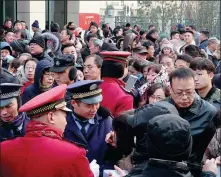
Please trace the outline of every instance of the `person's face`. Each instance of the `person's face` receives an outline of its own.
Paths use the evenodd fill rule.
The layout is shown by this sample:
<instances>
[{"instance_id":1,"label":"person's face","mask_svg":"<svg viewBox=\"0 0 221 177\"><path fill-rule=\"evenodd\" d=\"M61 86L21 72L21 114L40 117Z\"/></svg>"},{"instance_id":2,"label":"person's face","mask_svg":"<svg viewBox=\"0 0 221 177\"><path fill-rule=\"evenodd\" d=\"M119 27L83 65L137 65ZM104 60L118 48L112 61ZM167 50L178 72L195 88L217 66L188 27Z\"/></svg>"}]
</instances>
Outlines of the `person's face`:
<instances>
[{"instance_id":1,"label":"person's face","mask_svg":"<svg viewBox=\"0 0 221 177\"><path fill-rule=\"evenodd\" d=\"M131 49L136 48L137 44L137 42L135 38L134 41L133 40L131 47L133 48Z\"/></svg>"},{"instance_id":2,"label":"person's face","mask_svg":"<svg viewBox=\"0 0 221 177\"><path fill-rule=\"evenodd\" d=\"M98 38L95 37L93 37L89 39L88 46L90 47L93 43L94 40Z\"/></svg>"},{"instance_id":3,"label":"person's face","mask_svg":"<svg viewBox=\"0 0 221 177\"><path fill-rule=\"evenodd\" d=\"M184 41L188 44L192 43L193 39L193 35L194 34L188 32L184 33Z\"/></svg>"},{"instance_id":4,"label":"person's face","mask_svg":"<svg viewBox=\"0 0 221 177\"><path fill-rule=\"evenodd\" d=\"M171 53L171 49L167 47L165 47L164 49L163 47L163 52L165 55L169 55Z\"/></svg>"},{"instance_id":5,"label":"person's face","mask_svg":"<svg viewBox=\"0 0 221 177\"><path fill-rule=\"evenodd\" d=\"M189 66L189 65L191 65L183 60L181 60L177 59L175 63L175 68L189 68Z\"/></svg>"},{"instance_id":6,"label":"person's face","mask_svg":"<svg viewBox=\"0 0 221 177\"><path fill-rule=\"evenodd\" d=\"M171 96L175 103L177 107L182 108L187 108L192 105L193 101L194 101L195 87L194 79L193 78L181 79L177 78L173 78L172 80L172 84L170 88Z\"/></svg>"},{"instance_id":7,"label":"person's face","mask_svg":"<svg viewBox=\"0 0 221 177\"><path fill-rule=\"evenodd\" d=\"M30 46L30 53L33 55L41 54L43 52L43 48L37 44L35 43L31 43Z\"/></svg>"},{"instance_id":8,"label":"person's face","mask_svg":"<svg viewBox=\"0 0 221 177\"><path fill-rule=\"evenodd\" d=\"M206 39L205 35L202 33L200 33L199 40L200 38L200 42L201 42Z\"/></svg>"},{"instance_id":9,"label":"person's face","mask_svg":"<svg viewBox=\"0 0 221 177\"><path fill-rule=\"evenodd\" d=\"M143 70L143 74L144 78L146 78L148 74L148 66L146 66Z\"/></svg>"},{"instance_id":10,"label":"person's face","mask_svg":"<svg viewBox=\"0 0 221 177\"><path fill-rule=\"evenodd\" d=\"M83 80L84 80L84 75L82 71L78 69L77 72L77 80L80 80L78 81Z\"/></svg>"},{"instance_id":11,"label":"person's face","mask_svg":"<svg viewBox=\"0 0 221 177\"><path fill-rule=\"evenodd\" d=\"M128 74L131 75L137 76L138 72L139 73L133 66L129 66L128 69Z\"/></svg>"},{"instance_id":12,"label":"person's face","mask_svg":"<svg viewBox=\"0 0 221 177\"><path fill-rule=\"evenodd\" d=\"M150 36L155 39L158 39L159 36L157 32L154 33Z\"/></svg>"},{"instance_id":13,"label":"person's face","mask_svg":"<svg viewBox=\"0 0 221 177\"><path fill-rule=\"evenodd\" d=\"M10 52L6 49L2 49L1 52L1 59L5 59L9 54L10 56Z\"/></svg>"},{"instance_id":14,"label":"person's face","mask_svg":"<svg viewBox=\"0 0 221 177\"><path fill-rule=\"evenodd\" d=\"M84 71L83 69L85 80L98 80L100 77L101 72L101 68L98 68L94 61L94 58L92 57L89 58L88 57L84 64Z\"/></svg>"},{"instance_id":15,"label":"person's face","mask_svg":"<svg viewBox=\"0 0 221 177\"><path fill-rule=\"evenodd\" d=\"M133 56L137 59L142 61L147 59L147 53L143 53L139 54L137 53L133 53Z\"/></svg>"},{"instance_id":16,"label":"person's face","mask_svg":"<svg viewBox=\"0 0 221 177\"><path fill-rule=\"evenodd\" d=\"M180 35L181 34L177 33L173 35L172 38L172 39L176 39L179 40L180 39Z\"/></svg>"},{"instance_id":17,"label":"person's face","mask_svg":"<svg viewBox=\"0 0 221 177\"><path fill-rule=\"evenodd\" d=\"M71 103L74 109L74 112L80 116L84 117L82 118L92 119L94 118L96 114L98 109L99 109L100 105L100 103L94 104L88 104L81 102L77 101L79 102L76 102L72 100L72 102Z\"/></svg>"},{"instance_id":18,"label":"person's face","mask_svg":"<svg viewBox=\"0 0 221 177\"><path fill-rule=\"evenodd\" d=\"M90 52L90 54L94 54L98 52L99 51L99 47L94 45L94 44L93 42L89 48Z\"/></svg>"},{"instance_id":19,"label":"person's face","mask_svg":"<svg viewBox=\"0 0 221 177\"><path fill-rule=\"evenodd\" d=\"M26 23L22 22L21 25L22 25L22 29L25 30L26 28Z\"/></svg>"},{"instance_id":20,"label":"person's face","mask_svg":"<svg viewBox=\"0 0 221 177\"><path fill-rule=\"evenodd\" d=\"M60 36L60 38L61 42L68 41L70 37L69 34L68 36L66 30L62 30Z\"/></svg>"},{"instance_id":21,"label":"person's face","mask_svg":"<svg viewBox=\"0 0 221 177\"><path fill-rule=\"evenodd\" d=\"M21 39L21 32L17 32L16 34L15 32L15 40L17 40Z\"/></svg>"},{"instance_id":22,"label":"person's face","mask_svg":"<svg viewBox=\"0 0 221 177\"><path fill-rule=\"evenodd\" d=\"M216 41L212 42L213 43L209 44L209 48L210 50L215 51L217 48L218 42L214 42Z\"/></svg>"},{"instance_id":23,"label":"person's face","mask_svg":"<svg viewBox=\"0 0 221 177\"><path fill-rule=\"evenodd\" d=\"M42 81L43 82L41 82L43 86L48 88L52 86L54 82L54 73L52 72L46 72L43 74Z\"/></svg>"},{"instance_id":24,"label":"person's face","mask_svg":"<svg viewBox=\"0 0 221 177\"><path fill-rule=\"evenodd\" d=\"M20 23L16 23L14 27L15 30L21 30L22 28L22 24Z\"/></svg>"},{"instance_id":25,"label":"person's face","mask_svg":"<svg viewBox=\"0 0 221 177\"><path fill-rule=\"evenodd\" d=\"M71 81L70 82L69 75L70 68L65 69L63 72L55 73L54 74L55 78L54 76L56 82L58 85L65 84L69 85Z\"/></svg>"},{"instance_id":26,"label":"person's face","mask_svg":"<svg viewBox=\"0 0 221 177\"><path fill-rule=\"evenodd\" d=\"M8 105L4 107L0 107L0 116L1 120L5 122L9 122L13 121L16 117L17 115L18 117L18 106L17 99L15 98L13 98L12 102Z\"/></svg>"},{"instance_id":27,"label":"person's face","mask_svg":"<svg viewBox=\"0 0 221 177\"><path fill-rule=\"evenodd\" d=\"M195 87L198 91L198 89L202 89L210 85L212 81L212 79L214 75L213 73L209 73L205 70L196 70L195 72L194 70L195 76L194 78L195 82Z\"/></svg>"},{"instance_id":28,"label":"person's face","mask_svg":"<svg viewBox=\"0 0 221 177\"><path fill-rule=\"evenodd\" d=\"M62 131L62 133L63 133L67 124L66 118L67 114L67 113L61 110L56 110L56 111L48 113L49 123L50 124L58 129Z\"/></svg>"},{"instance_id":29,"label":"person's face","mask_svg":"<svg viewBox=\"0 0 221 177\"><path fill-rule=\"evenodd\" d=\"M153 57L154 56L154 52L155 52L154 46L148 46L150 47L146 50L148 51L148 55L149 57Z\"/></svg>"},{"instance_id":30,"label":"person's face","mask_svg":"<svg viewBox=\"0 0 221 177\"><path fill-rule=\"evenodd\" d=\"M184 40L184 34L179 34L179 36L180 40Z\"/></svg>"},{"instance_id":31,"label":"person's face","mask_svg":"<svg viewBox=\"0 0 221 177\"><path fill-rule=\"evenodd\" d=\"M90 28L90 32L93 34L96 34L98 30L97 27L92 25Z\"/></svg>"},{"instance_id":32,"label":"person's face","mask_svg":"<svg viewBox=\"0 0 221 177\"><path fill-rule=\"evenodd\" d=\"M164 100L166 97L163 89L161 88L157 89L153 94L153 95L150 96L149 99L149 104L150 104Z\"/></svg>"},{"instance_id":33,"label":"person's face","mask_svg":"<svg viewBox=\"0 0 221 177\"><path fill-rule=\"evenodd\" d=\"M170 74L175 68L174 67L174 63L172 58L166 56L161 59L160 64L162 64L166 69L168 74Z\"/></svg>"},{"instance_id":34,"label":"person's face","mask_svg":"<svg viewBox=\"0 0 221 177\"><path fill-rule=\"evenodd\" d=\"M74 56L75 60L76 63L77 58L77 54L76 50L74 46L69 46L71 47L67 47L63 49L63 54L65 55L70 54Z\"/></svg>"},{"instance_id":35,"label":"person's face","mask_svg":"<svg viewBox=\"0 0 221 177\"><path fill-rule=\"evenodd\" d=\"M13 27L12 26L12 22L10 21L6 21L5 26L9 28Z\"/></svg>"},{"instance_id":36,"label":"person's face","mask_svg":"<svg viewBox=\"0 0 221 177\"><path fill-rule=\"evenodd\" d=\"M5 37L6 42L10 43L14 41L15 37L14 33L12 32L8 32Z\"/></svg>"},{"instance_id":37,"label":"person's face","mask_svg":"<svg viewBox=\"0 0 221 177\"><path fill-rule=\"evenodd\" d=\"M157 74L158 73L154 72L151 68L147 74L147 78L146 76L148 82L150 83L156 78Z\"/></svg>"},{"instance_id":38,"label":"person's face","mask_svg":"<svg viewBox=\"0 0 221 177\"><path fill-rule=\"evenodd\" d=\"M141 37L142 39L146 40L146 35L148 34L144 33Z\"/></svg>"},{"instance_id":39,"label":"person's face","mask_svg":"<svg viewBox=\"0 0 221 177\"><path fill-rule=\"evenodd\" d=\"M124 30L120 29L116 36L122 36L123 32L123 31Z\"/></svg>"},{"instance_id":40,"label":"person's face","mask_svg":"<svg viewBox=\"0 0 221 177\"><path fill-rule=\"evenodd\" d=\"M28 80L33 80L34 78L34 77L36 66L37 65L36 62L32 61L28 61L25 66L25 76L26 76Z\"/></svg>"}]
</instances>

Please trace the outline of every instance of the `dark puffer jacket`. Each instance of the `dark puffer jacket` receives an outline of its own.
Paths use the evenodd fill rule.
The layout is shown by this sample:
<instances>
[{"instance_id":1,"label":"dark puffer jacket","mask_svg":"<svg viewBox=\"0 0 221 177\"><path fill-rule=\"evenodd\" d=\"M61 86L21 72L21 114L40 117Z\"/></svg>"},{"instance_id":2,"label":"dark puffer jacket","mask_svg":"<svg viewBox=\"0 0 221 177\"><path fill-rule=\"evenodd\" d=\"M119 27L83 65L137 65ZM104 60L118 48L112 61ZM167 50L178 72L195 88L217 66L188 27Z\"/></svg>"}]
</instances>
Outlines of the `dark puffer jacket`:
<instances>
[{"instance_id":1,"label":"dark puffer jacket","mask_svg":"<svg viewBox=\"0 0 221 177\"><path fill-rule=\"evenodd\" d=\"M41 82L43 74L45 69L52 67L53 65L50 61L46 60L41 60L43 61L39 61L36 68L35 72L34 83L29 86L26 88L25 89L23 94L22 95L22 104L24 104L30 100L34 97L42 93L43 91L44 93L44 88L43 90Z\"/></svg>"}]
</instances>

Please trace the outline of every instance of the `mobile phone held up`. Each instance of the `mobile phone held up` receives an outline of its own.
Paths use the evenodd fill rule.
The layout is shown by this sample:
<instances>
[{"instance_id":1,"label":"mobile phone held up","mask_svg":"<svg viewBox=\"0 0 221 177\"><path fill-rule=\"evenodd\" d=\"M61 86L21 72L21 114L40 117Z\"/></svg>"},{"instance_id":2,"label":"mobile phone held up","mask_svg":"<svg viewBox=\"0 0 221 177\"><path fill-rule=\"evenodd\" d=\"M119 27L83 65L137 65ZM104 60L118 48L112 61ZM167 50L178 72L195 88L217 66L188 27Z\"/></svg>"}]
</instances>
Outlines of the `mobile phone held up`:
<instances>
[{"instance_id":1,"label":"mobile phone held up","mask_svg":"<svg viewBox=\"0 0 221 177\"><path fill-rule=\"evenodd\" d=\"M138 79L139 78L133 75L130 75L126 83L125 89L130 92L132 88L133 88L135 84Z\"/></svg>"}]
</instances>

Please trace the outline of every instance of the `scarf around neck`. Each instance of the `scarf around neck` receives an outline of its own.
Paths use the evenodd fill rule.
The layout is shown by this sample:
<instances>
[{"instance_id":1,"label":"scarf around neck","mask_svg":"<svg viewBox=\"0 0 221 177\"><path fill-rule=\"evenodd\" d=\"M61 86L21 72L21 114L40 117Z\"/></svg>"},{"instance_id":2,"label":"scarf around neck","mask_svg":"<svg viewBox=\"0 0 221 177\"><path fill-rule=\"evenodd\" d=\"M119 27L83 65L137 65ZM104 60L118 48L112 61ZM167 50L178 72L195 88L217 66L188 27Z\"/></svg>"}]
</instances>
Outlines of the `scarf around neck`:
<instances>
[{"instance_id":1,"label":"scarf around neck","mask_svg":"<svg viewBox=\"0 0 221 177\"><path fill-rule=\"evenodd\" d=\"M50 138L62 140L62 132L56 128L53 127L39 121L36 121L32 120L27 124L26 129L26 136L31 137L48 137Z\"/></svg>"},{"instance_id":2,"label":"scarf around neck","mask_svg":"<svg viewBox=\"0 0 221 177\"><path fill-rule=\"evenodd\" d=\"M13 121L9 122L3 122L5 121L2 122L2 126L8 129L13 129L18 127L24 122L27 117L25 113L22 113L18 115Z\"/></svg>"}]
</instances>

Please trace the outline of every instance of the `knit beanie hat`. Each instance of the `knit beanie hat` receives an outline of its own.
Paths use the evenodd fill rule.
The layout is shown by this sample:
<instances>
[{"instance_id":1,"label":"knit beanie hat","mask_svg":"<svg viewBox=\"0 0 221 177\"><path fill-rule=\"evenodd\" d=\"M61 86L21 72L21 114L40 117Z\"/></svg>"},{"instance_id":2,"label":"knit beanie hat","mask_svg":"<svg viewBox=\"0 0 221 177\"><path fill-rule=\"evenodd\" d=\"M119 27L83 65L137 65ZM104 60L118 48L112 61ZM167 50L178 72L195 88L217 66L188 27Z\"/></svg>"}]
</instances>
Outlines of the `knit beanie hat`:
<instances>
[{"instance_id":1,"label":"knit beanie hat","mask_svg":"<svg viewBox=\"0 0 221 177\"><path fill-rule=\"evenodd\" d=\"M92 21L90 24L89 30L91 26L96 26L94 27L98 28L98 24L97 23Z\"/></svg>"},{"instance_id":2,"label":"knit beanie hat","mask_svg":"<svg viewBox=\"0 0 221 177\"><path fill-rule=\"evenodd\" d=\"M32 27L34 27L39 28L39 24L38 20L35 20L32 25Z\"/></svg>"},{"instance_id":3,"label":"knit beanie hat","mask_svg":"<svg viewBox=\"0 0 221 177\"><path fill-rule=\"evenodd\" d=\"M37 44L43 48L44 50L45 48L45 41L43 36L41 35L34 37L30 42L30 44L33 43Z\"/></svg>"},{"instance_id":4,"label":"knit beanie hat","mask_svg":"<svg viewBox=\"0 0 221 177\"><path fill-rule=\"evenodd\" d=\"M22 40L16 40L11 43L10 44L10 45L15 52L24 53L26 50L26 45L24 41Z\"/></svg>"},{"instance_id":5,"label":"knit beanie hat","mask_svg":"<svg viewBox=\"0 0 221 177\"><path fill-rule=\"evenodd\" d=\"M163 43L160 49L161 49L161 52L164 48L168 48L172 50L170 51L173 51L173 44L169 43Z\"/></svg>"}]
</instances>

